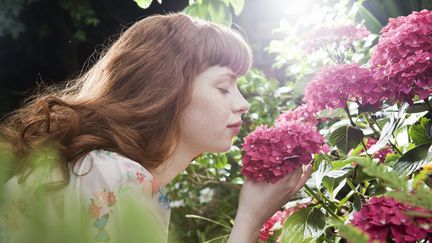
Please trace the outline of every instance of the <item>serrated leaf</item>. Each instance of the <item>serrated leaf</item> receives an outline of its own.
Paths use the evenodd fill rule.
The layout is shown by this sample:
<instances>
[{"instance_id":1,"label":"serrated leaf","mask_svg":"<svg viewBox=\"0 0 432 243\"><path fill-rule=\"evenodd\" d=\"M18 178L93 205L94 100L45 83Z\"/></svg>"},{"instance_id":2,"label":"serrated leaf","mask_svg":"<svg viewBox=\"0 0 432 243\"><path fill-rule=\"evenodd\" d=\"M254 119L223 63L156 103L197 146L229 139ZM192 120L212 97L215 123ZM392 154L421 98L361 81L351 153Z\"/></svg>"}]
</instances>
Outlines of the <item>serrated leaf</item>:
<instances>
[{"instance_id":1,"label":"serrated leaf","mask_svg":"<svg viewBox=\"0 0 432 243\"><path fill-rule=\"evenodd\" d=\"M400 175L410 175L415 171L421 168L421 166L431 161L432 159L432 146L431 148L432 143L423 144L419 145L408 151L400 157L398 161L394 165L394 170Z\"/></svg>"},{"instance_id":2,"label":"serrated leaf","mask_svg":"<svg viewBox=\"0 0 432 243\"><path fill-rule=\"evenodd\" d=\"M335 226L339 231L339 235L340 235L345 238L351 242L362 243L367 243L368 241L368 236L363 232L357 228L349 224L345 224L338 222L334 220L331 220L331 224Z\"/></svg>"},{"instance_id":3,"label":"serrated leaf","mask_svg":"<svg viewBox=\"0 0 432 243\"><path fill-rule=\"evenodd\" d=\"M418 122L410 127L409 130L409 135L413 142L417 145L428 143L432 143L432 139L428 137L427 132L428 134L427 129L429 121L427 118L420 118Z\"/></svg>"},{"instance_id":4,"label":"serrated leaf","mask_svg":"<svg viewBox=\"0 0 432 243\"><path fill-rule=\"evenodd\" d=\"M368 158L358 158L357 161L362 167L363 171L370 176L379 178L383 181L389 186L395 189L402 189L406 188L406 183L404 179L400 177L397 173L393 171L388 167L384 165L381 164L377 164L373 162Z\"/></svg>"},{"instance_id":5,"label":"serrated leaf","mask_svg":"<svg viewBox=\"0 0 432 243\"><path fill-rule=\"evenodd\" d=\"M153 0L134 0L139 7L145 9L146 9L151 5L152 1Z\"/></svg>"},{"instance_id":6,"label":"serrated leaf","mask_svg":"<svg viewBox=\"0 0 432 243\"><path fill-rule=\"evenodd\" d=\"M355 127L349 126L344 126L337 129L329 135L329 143L332 145L336 146L343 154L347 154L351 149L356 147L362 140L364 136L363 132L359 129Z\"/></svg>"},{"instance_id":7,"label":"serrated leaf","mask_svg":"<svg viewBox=\"0 0 432 243\"><path fill-rule=\"evenodd\" d=\"M419 187L414 193L410 192L402 191L396 191L388 192L387 195L396 199L402 202L404 202L420 207L430 210L432 210L432 191L429 189L425 189L421 187Z\"/></svg>"},{"instance_id":8,"label":"serrated leaf","mask_svg":"<svg viewBox=\"0 0 432 243\"><path fill-rule=\"evenodd\" d=\"M289 217L285 223L282 232L282 242L289 243L310 242L311 239L317 239L324 231L326 223L325 215L318 209L311 207L309 208L301 209L296 213Z\"/></svg>"}]
</instances>

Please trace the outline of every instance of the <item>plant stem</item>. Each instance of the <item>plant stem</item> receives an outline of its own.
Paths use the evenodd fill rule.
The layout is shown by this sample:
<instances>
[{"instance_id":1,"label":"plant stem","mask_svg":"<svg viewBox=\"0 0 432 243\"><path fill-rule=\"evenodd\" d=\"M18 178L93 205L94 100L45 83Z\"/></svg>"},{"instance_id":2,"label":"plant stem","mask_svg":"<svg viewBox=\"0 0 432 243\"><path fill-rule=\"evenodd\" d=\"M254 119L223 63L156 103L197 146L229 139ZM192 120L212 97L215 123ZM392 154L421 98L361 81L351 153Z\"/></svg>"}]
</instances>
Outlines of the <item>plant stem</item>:
<instances>
[{"instance_id":1,"label":"plant stem","mask_svg":"<svg viewBox=\"0 0 432 243\"><path fill-rule=\"evenodd\" d=\"M355 187L352 181L348 178L347 179L347 183L352 190L357 193L359 193L357 189Z\"/></svg>"},{"instance_id":2,"label":"plant stem","mask_svg":"<svg viewBox=\"0 0 432 243\"><path fill-rule=\"evenodd\" d=\"M352 119L351 115L349 111L348 104L346 104L345 109L344 107L346 114L347 112L348 117L350 122L353 127L357 127L356 126Z\"/></svg>"},{"instance_id":3,"label":"plant stem","mask_svg":"<svg viewBox=\"0 0 432 243\"><path fill-rule=\"evenodd\" d=\"M305 190L315 199L316 199L325 210L328 213L337 220L341 222L344 222L326 205L313 191L313 190L306 185L304 185Z\"/></svg>"},{"instance_id":4,"label":"plant stem","mask_svg":"<svg viewBox=\"0 0 432 243\"><path fill-rule=\"evenodd\" d=\"M430 114L431 112L432 114L432 108L430 103L427 97L426 99L425 97L424 101L427 108Z\"/></svg>"}]
</instances>

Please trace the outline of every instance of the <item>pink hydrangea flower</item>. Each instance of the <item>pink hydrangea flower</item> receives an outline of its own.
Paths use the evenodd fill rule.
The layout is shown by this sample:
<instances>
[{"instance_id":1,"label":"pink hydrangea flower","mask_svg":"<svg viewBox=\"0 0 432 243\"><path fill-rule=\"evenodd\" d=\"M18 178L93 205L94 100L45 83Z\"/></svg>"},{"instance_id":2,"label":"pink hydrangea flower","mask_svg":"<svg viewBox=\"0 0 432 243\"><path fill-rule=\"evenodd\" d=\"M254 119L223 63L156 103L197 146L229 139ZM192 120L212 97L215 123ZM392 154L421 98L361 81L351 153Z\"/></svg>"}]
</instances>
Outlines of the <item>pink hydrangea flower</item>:
<instances>
[{"instance_id":1,"label":"pink hydrangea flower","mask_svg":"<svg viewBox=\"0 0 432 243\"><path fill-rule=\"evenodd\" d=\"M304 100L310 112L317 112L325 109L344 108L347 100L357 101L361 104L374 104L380 101L381 91L372 80L372 73L367 69L363 68L356 64L337 64L322 68L308 84L305 91Z\"/></svg>"},{"instance_id":2,"label":"pink hydrangea flower","mask_svg":"<svg viewBox=\"0 0 432 243\"><path fill-rule=\"evenodd\" d=\"M242 159L243 164L242 171L243 175L250 179L275 183L286 175L304 164L310 163L312 159L312 153L320 152L320 148L323 142L323 138L314 127L309 124L290 121L280 122L273 127L261 126L244 138L243 149L245 153Z\"/></svg>"},{"instance_id":3,"label":"pink hydrangea flower","mask_svg":"<svg viewBox=\"0 0 432 243\"><path fill-rule=\"evenodd\" d=\"M353 215L352 224L365 232L369 235L370 241L377 240L380 242L386 242L387 239L392 239L395 243L410 242L415 242L424 239L432 240L432 217L429 216L432 212L418 207L414 207L407 204L401 203L392 198L384 197L372 197L361 209L361 210ZM407 213L412 211L420 213L427 216L422 218L409 216Z\"/></svg>"},{"instance_id":4,"label":"pink hydrangea flower","mask_svg":"<svg viewBox=\"0 0 432 243\"><path fill-rule=\"evenodd\" d=\"M259 240L264 241L268 240L268 238L274 234L274 231L278 230L284 223L287 217L287 213L285 209L284 211L277 211L270 219L265 222L260 230Z\"/></svg>"},{"instance_id":5,"label":"pink hydrangea flower","mask_svg":"<svg viewBox=\"0 0 432 243\"><path fill-rule=\"evenodd\" d=\"M352 43L353 41L360 40L370 35L370 32L364 27L359 27L352 25L347 25L343 26L327 27L322 27L318 29L311 33L308 40L304 45L304 47L307 51L311 52L321 47L330 43L334 43L344 48Z\"/></svg>"},{"instance_id":6,"label":"pink hydrangea flower","mask_svg":"<svg viewBox=\"0 0 432 243\"><path fill-rule=\"evenodd\" d=\"M318 125L318 120L313 112L309 112L306 104L304 104L292 110L283 113L276 119L275 124L277 124L281 122L291 121L295 121L304 123L308 123L314 126Z\"/></svg>"},{"instance_id":7,"label":"pink hydrangea flower","mask_svg":"<svg viewBox=\"0 0 432 243\"><path fill-rule=\"evenodd\" d=\"M383 94L392 101L404 101L412 103L412 99L416 95L423 99L429 96L432 85L432 11L428 10L423 10L420 12L414 12L407 16L401 16L395 19L389 18L389 24L382 29L380 38L371 59L371 65L374 75L374 79L379 87L383 90Z\"/></svg>"},{"instance_id":8,"label":"pink hydrangea flower","mask_svg":"<svg viewBox=\"0 0 432 243\"><path fill-rule=\"evenodd\" d=\"M378 151L374 153L374 158L380 159L379 160L379 162L382 163L385 161L387 154L394 154L395 152L392 148L386 145ZM374 145L375 143L376 145L377 140L372 138L369 138L366 144L367 149L368 149Z\"/></svg>"},{"instance_id":9,"label":"pink hydrangea flower","mask_svg":"<svg viewBox=\"0 0 432 243\"><path fill-rule=\"evenodd\" d=\"M280 230L283 226L288 217L289 217L300 210L307 207L309 203L303 203L290 208L286 208L281 211L279 210L268 220L265 222L260 230L259 240L264 241L268 240L269 237L273 235L275 231ZM280 242L280 236L277 240L277 242Z\"/></svg>"}]
</instances>

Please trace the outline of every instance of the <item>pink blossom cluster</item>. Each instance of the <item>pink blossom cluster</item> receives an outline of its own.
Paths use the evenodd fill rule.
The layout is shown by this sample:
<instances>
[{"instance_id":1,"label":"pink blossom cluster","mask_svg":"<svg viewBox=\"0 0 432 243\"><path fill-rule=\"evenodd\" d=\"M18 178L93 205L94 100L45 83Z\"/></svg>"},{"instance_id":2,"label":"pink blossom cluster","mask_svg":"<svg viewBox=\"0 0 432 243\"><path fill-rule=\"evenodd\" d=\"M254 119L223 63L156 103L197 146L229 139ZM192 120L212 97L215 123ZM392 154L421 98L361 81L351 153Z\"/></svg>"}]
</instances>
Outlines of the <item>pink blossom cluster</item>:
<instances>
[{"instance_id":1,"label":"pink blossom cluster","mask_svg":"<svg viewBox=\"0 0 432 243\"><path fill-rule=\"evenodd\" d=\"M389 98L392 101L404 101L412 103L412 99L417 94L421 100L425 98L430 94L430 89L432 86L432 11L428 10L423 10L419 12L414 12L407 16L401 16L394 19L389 18L389 24L382 29L380 38L371 59L371 67L377 84L383 91L384 96Z\"/></svg>"},{"instance_id":2,"label":"pink blossom cluster","mask_svg":"<svg viewBox=\"0 0 432 243\"><path fill-rule=\"evenodd\" d=\"M382 163L385 161L387 154L392 154L396 152L390 147L386 145L387 146L385 146L375 153L374 154L374 158L380 159L379 160L379 162ZM366 144L367 149L368 149L374 145L375 143L376 145L377 140L372 138L369 138Z\"/></svg>"},{"instance_id":3,"label":"pink blossom cluster","mask_svg":"<svg viewBox=\"0 0 432 243\"><path fill-rule=\"evenodd\" d=\"M312 124L310 125L315 126L318 124L318 120L313 112L309 112L306 104L304 104L292 110L283 113L276 119L275 123L277 124L281 122L292 121L296 121L298 122Z\"/></svg>"},{"instance_id":4,"label":"pink blossom cluster","mask_svg":"<svg viewBox=\"0 0 432 243\"><path fill-rule=\"evenodd\" d=\"M273 235L276 230L280 229L281 226L283 226L288 216L287 210L282 210L284 211L277 211L270 219L265 222L260 230L259 240L264 241L268 240L269 237Z\"/></svg>"},{"instance_id":5,"label":"pink blossom cluster","mask_svg":"<svg viewBox=\"0 0 432 243\"><path fill-rule=\"evenodd\" d=\"M283 226L288 217L289 217L300 210L307 207L308 203L303 203L290 208L286 208L281 211L279 210L268 220L265 222L260 230L259 240L264 241L268 240L269 237L273 235L275 231L281 229ZM280 242L281 238L280 236L277 240L277 242Z\"/></svg>"},{"instance_id":6,"label":"pink blossom cluster","mask_svg":"<svg viewBox=\"0 0 432 243\"><path fill-rule=\"evenodd\" d=\"M245 153L242 159L243 165L242 172L245 177L258 181L264 181L274 183L304 164L309 164L312 159L312 153L319 152L324 139L318 132L316 128L307 123L300 123L296 121L281 121L273 127L261 126L244 138L243 149Z\"/></svg>"},{"instance_id":7,"label":"pink blossom cluster","mask_svg":"<svg viewBox=\"0 0 432 243\"><path fill-rule=\"evenodd\" d=\"M308 51L311 52L318 49L324 45L327 45L331 43L336 43L340 46L345 48L348 45L352 44L354 41L363 39L369 36L370 32L364 27L359 27L352 25L343 25L345 26L327 27L322 27L313 32L309 37L309 40L304 44L304 48Z\"/></svg>"},{"instance_id":8,"label":"pink blossom cluster","mask_svg":"<svg viewBox=\"0 0 432 243\"><path fill-rule=\"evenodd\" d=\"M372 197L361 209L361 210L353 215L352 224L365 232L369 235L370 241L377 240L380 242L387 242L386 239L392 239L395 243L410 242L415 242L423 239L432 240L432 221L431 212L425 209L415 207L399 202L392 198L384 197ZM416 216L418 217L409 216L409 212L415 212L425 216L423 217Z\"/></svg>"},{"instance_id":9,"label":"pink blossom cluster","mask_svg":"<svg viewBox=\"0 0 432 243\"><path fill-rule=\"evenodd\" d=\"M326 109L342 108L346 106L346 100L357 101L361 104L375 104L380 100L381 92L373 81L371 72L367 69L363 68L356 64L337 64L322 68L308 84L305 91L304 101L307 105L310 112L317 112Z\"/></svg>"}]
</instances>

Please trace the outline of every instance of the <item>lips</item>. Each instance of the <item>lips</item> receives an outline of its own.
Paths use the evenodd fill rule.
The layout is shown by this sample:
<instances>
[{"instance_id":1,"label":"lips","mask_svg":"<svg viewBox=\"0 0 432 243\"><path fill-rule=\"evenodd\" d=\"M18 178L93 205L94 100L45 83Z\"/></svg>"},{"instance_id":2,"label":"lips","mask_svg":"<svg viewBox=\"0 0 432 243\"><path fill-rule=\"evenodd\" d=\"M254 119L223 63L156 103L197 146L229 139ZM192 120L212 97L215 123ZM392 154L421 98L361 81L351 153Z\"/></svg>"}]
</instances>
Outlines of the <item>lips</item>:
<instances>
[{"instance_id":1,"label":"lips","mask_svg":"<svg viewBox=\"0 0 432 243\"><path fill-rule=\"evenodd\" d=\"M241 121L239 121L228 125L227 127L230 128L234 128L241 127L241 126L243 122Z\"/></svg>"}]
</instances>

